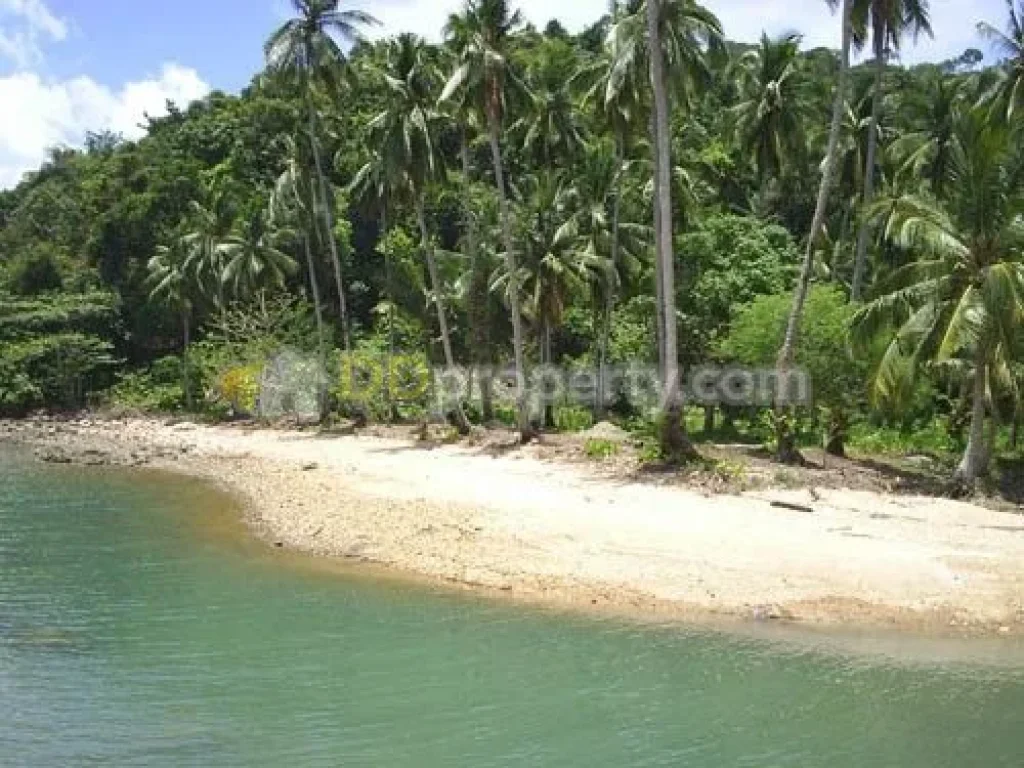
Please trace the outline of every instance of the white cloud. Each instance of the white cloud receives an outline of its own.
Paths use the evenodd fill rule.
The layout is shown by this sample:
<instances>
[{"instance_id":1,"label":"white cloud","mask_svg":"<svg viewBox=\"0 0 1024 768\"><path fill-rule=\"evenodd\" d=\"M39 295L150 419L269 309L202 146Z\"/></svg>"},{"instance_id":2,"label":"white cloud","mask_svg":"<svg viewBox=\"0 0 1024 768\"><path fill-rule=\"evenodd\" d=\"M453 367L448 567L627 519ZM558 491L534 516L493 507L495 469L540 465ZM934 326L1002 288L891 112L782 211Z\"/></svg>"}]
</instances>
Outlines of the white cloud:
<instances>
[{"instance_id":1,"label":"white cloud","mask_svg":"<svg viewBox=\"0 0 1024 768\"><path fill-rule=\"evenodd\" d=\"M63 41L68 36L68 25L66 21L56 16L45 4L42 0L0 0L0 56L13 62L16 67L24 69L42 60L42 42L47 41Z\"/></svg>"},{"instance_id":2,"label":"white cloud","mask_svg":"<svg viewBox=\"0 0 1024 768\"><path fill-rule=\"evenodd\" d=\"M48 82L35 73L23 72L0 78L0 104L4 105L5 117L0 123L0 188L7 188L18 183L24 173L37 167L45 157L47 149L61 145L81 145L88 131L110 130L136 139L144 132L140 124L146 114L155 117L166 114L166 100L184 106L208 93L210 89L194 69L170 63L164 65L158 76L128 83L116 92L87 76L79 76L69 80Z\"/></svg>"},{"instance_id":3,"label":"white cloud","mask_svg":"<svg viewBox=\"0 0 1024 768\"><path fill-rule=\"evenodd\" d=\"M755 42L764 30L771 34L792 31L803 33L806 47L826 46L838 48L840 41L839 22L822 0L702 0L722 21L727 37L732 40ZM1001 27L1006 15L1004 0L930 0L935 40L924 37L915 46L908 40L903 53L903 61L940 60L959 54L969 47L984 48L976 33L976 22L987 19ZM362 0L354 4L376 16L383 24L382 29L372 30L373 36L393 34L402 31L413 31L431 40L439 40L442 28L449 15L462 7L462 0ZM552 18L556 18L571 32L578 32L607 13L608 0L513 0L512 5L521 9L525 17L540 29Z\"/></svg>"}]
</instances>

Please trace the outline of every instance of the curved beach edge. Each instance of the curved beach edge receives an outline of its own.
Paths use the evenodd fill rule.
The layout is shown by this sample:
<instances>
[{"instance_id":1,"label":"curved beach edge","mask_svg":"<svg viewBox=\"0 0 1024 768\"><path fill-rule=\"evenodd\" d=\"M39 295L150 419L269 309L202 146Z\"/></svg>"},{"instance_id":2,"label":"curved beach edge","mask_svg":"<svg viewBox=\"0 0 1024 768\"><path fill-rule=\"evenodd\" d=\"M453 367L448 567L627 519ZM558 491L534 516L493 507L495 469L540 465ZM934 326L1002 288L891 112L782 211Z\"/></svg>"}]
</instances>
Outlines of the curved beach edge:
<instances>
[{"instance_id":1,"label":"curved beach edge","mask_svg":"<svg viewBox=\"0 0 1024 768\"><path fill-rule=\"evenodd\" d=\"M811 503L805 491L779 490L712 496L685 487L603 477L578 464L543 460L526 448L496 456L459 445L425 448L416 441L237 426L207 426L142 419L82 419L64 422L30 421L0 423L0 438L30 444L46 460L154 466L214 482L243 501L247 520L259 535L276 547L382 566L398 572L513 599L664 621L776 621L847 627L882 627L930 634L1024 636L1024 517L951 500L850 490L817 490Z\"/></svg>"}]
</instances>

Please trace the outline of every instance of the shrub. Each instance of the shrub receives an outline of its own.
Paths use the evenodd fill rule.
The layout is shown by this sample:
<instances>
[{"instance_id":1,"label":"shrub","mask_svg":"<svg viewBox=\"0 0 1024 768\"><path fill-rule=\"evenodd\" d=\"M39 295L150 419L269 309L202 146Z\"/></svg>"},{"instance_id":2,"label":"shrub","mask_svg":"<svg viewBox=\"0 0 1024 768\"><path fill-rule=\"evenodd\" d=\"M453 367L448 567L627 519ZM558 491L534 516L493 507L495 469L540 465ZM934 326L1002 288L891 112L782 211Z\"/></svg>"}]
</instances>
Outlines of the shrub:
<instances>
[{"instance_id":1,"label":"shrub","mask_svg":"<svg viewBox=\"0 0 1024 768\"><path fill-rule=\"evenodd\" d=\"M258 363L232 368L222 375L217 387L217 391L222 400L229 405L235 414L252 416L256 413L260 388L260 379L263 369L263 365Z\"/></svg>"},{"instance_id":2,"label":"shrub","mask_svg":"<svg viewBox=\"0 0 1024 768\"><path fill-rule=\"evenodd\" d=\"M58 258L51 248L41 244L16 260L11 268L9 277L11 290L15 293L24 296L33 296L46 292L60 290L63 286L63 277Z\"/></svg>"},{"instance_id":3,"label":"shrub","mask_svg":"<svg viewBox=\"0 0 1024 768\"><path fill-rule=\"evenodd\" d=\"M588 458L599 460L603 460L618 454L620 450L620 445L614 441L598 438L590 438L585 441L584 450Z\"/></svg>"},{"instance_id":4,"label":"shrub","mask_svg":"<svg viewBox=\"0 0 1024 768\"><path fill-rule=\"evenodd\" d=\"M170 412L180 410L184 404L184 396L181 373L181 359L176 357L165 357L156 361L146 369L122 373L117 383L107 392L107 404L115 407L156 412Z\"/></svg>"},{"instance_id":5,"label":"shrub","mask_svg":"<svg viewBox=\"0 0 1024 768\"><path fill-rule=\"evenodd\" d=\"M589 409L578 406L565 406L556 409L554 418L555 426L559 431L566 432L580 432L593 426L593 417L592 413Z\"/></svg>"},{"instance_id":6,"label":"shrub","mask_svg":"<svg viewBox=\"0 0 1024 768\"><path fill-rule=\"evenodd\" d=\"M76 408L85 404L86 396L91 389L103 383L114 363L111 344L94 337L76 333L61 333L33 338L13 343L4 343L0 350L0 413L20 415L34 408L45 406Z\"/></svg>"}]
</instances>

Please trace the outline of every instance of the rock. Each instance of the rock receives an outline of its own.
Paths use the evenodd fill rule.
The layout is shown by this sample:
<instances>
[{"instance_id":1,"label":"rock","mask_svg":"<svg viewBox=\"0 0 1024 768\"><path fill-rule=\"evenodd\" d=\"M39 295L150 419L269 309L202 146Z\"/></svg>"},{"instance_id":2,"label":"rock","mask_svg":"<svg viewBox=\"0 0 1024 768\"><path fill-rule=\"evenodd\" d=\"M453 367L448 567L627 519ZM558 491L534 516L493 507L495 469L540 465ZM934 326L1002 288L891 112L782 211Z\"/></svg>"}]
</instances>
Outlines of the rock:
<instances>
[{"instance_id":1,"label":"rock","mask_svg":"<svg viewBox=\"0 0 1024 768\"><path fill-rule=\"evenodd\" d=\"M781 620L792 619L793 617L791 613L783 607L776 604L764 604L754 606L752 610L752 616L756 621Z\"/></svg>"},{"instance_id":2,"label":"rock","mask_svg":"<svg viewBox=\"0 0 1024 768\"><path fill-rule=\"evenodd\" d=\"M596 439L619 443L623 443L629 440L629 433L611 422L606 421L602 421L582 433L582 437L586 439Z\"/></svg>"},{"instance_id":3,"label":"rock","mask_svg":"<svg viewBox=\"0 0 1024 768\"><path fill-rule=\"evenodd\" d=\"M933 468L936 462L931 456L920 454L913 454L905 457L904 461L909 465L924 469Z\"/></svg>"},{"instance_id":4,"label":"rock","mask_svg":"<svg viewBox=\"0 0 1024 768\"><path fill-rule=\"evenodd\" d=\"M46 463L61 464L72 464L72 458L67 452L60 448L55 446L42 446L34 450L35 457L39 460Z\"/></svg>"}]
</instances>

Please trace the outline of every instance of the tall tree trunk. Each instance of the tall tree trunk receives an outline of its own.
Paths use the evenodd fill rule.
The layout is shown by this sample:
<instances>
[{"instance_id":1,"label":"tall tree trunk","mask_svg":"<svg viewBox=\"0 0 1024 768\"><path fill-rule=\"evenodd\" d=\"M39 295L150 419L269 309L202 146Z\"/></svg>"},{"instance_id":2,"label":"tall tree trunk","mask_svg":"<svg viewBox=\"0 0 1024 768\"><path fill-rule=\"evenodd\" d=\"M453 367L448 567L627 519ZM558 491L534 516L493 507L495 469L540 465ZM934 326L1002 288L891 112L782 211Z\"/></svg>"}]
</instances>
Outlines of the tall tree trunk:
<instances>
[{"instance_id":1,"label":"tall tree trunk","mask_svg":"<svg viewBox=\"0 0 1024 768\"><path fill-rule=\"evenodd\" d=\"M955 480L964 485L970 487L987 472L991 452L985 432L987 383L987 368L983 346L979 343L979 349L976 354L972 393L972 411L969 440L963 456L954 476Z\"/></svg>"},{"instance_id":2,"label":"tall tree trunk","mask_svg":"<svg viewBox=\"0 0 1024 768\"><path fill-rule=\"evenodd\" d=\"M479 385L481 401L481 420L485 424L493 419L493 400L492 371L483 369L490 366L490 344L488 314L489 295L486 271L481 263L477 241L476 223L471 205L471 176L472 172L467 131L464 126L460 132L460 155L464 185L463 205L465 232L463 239L463 254L469 266L470 281L469 318L473 342L472 360Z\"/></svg>"},{"instance_id":3,"label":"tall tree trunk","mask_svg":"<svg viewBox=\"0 0 1024 768\"><path fill-rule=\"evenodd\" d=\"M191 385L189 352L191 340L190 335L190 312L189 308L183 307L182 312L183 346L182 359L182 371L183 393L186 410L191 411L193 406L192 390Z\"/></svg>"},{"instance_id":4,"label":"tall tree trunk","mask_svg":"<svg viewBox=\"0 0 1024 768\"><path fill-rule=\"evenodd\" d=\"M866 260L870 229L867 214L874 198L876 161L879 139L878 130L882 100L883 78L886 65L886 58L884 50L876 50L876 68L865 172L863 193L861 203L861 217L858 232L851 296L852 302L859 302L862 298L867 266Z\"/></svg>"},{"instance_id":5,"label":"tall tree trunk","mask_svg":"<svg viewBox=\"0 0 1024 768\"><path fill-rule=\"evenodd\" d=\"M316 113L311 98L307 98L309 118L309 135L318 181L319 192L323 209L323 223L325 230L324 235L330 250L336 283L336 287L339 300L339 312L342 329L344 350L351 351L351 346L348 315L341 263L334 234L334 218L328 186L322 163L317 135Z\"/></svg>"},{"instance_id":6,"label":"tall tree trunk","mask_svg":"<svg viewBox=\"0 0 1024 768\"><path fill-rule=\"evenodd\" d=\"M622 138L617 135L615 141L615 162L616 174L614 183L612 207L612 238L609 264L606 273L605 302L599 339L598 354L598 374L597 401L595 412L598 421L606 416L607 400L607 360L609 351L612 316L614 310L616 290L617 270L619 259L619 245L621 202L621 174L623 159Z\"/></svg>"},{"instance_id":7,"label":"tall tree trunk","mask_svg":"<svg viewBox=\"0 0 1024 768\"><path fill-rule=\"evenodd\" d=\"M806 246L804 258L782 345L777 360L776 424L778 459L788 463L801 460L792 432L784 427L788 422L783 413L789 399L788 377L793 367L798 333L809 289L814 264L815 246L823 228L835 172L836 160L846 96L852 35L851 24L853 0L844 0L842 15L842 50L827 151L812 224Z\"/></svg>"},{"instance_id":8,"label":"tall tree trunk","mask_svg":"<svg viewBox=\"0 0 1024 768\"><path fill-rule=\"evenodd\" d=\"M665 64L660 35L660 0L647 0L647 17L650 54L650 74L654 99L656 201L657 217L657 271L661 276L661 309L664 319L662 402L662 424L661 447L664 456L671 461L691 458L695 452L687 436L682 417L683 404L679 373L672 231L670 106L665 73Z\"/></svg>"},{"instance_id":9,"label":"tall tree trunk","mask_svg":"<svg viewBox=\"0 0 1024 768\"><path fill-rule=\"evenodd\" d=\"M664 302L663 277L660 267L661 238L660 175L657 170L658 156L658 132L655 113L652 109L650 117L650 137L652 152L652 181L653 187L652 200L655 242L654 268L655 284L655 295L658 374L660 381L665 381L664 361L666 357L665 352L665 319L663 311Z\"/></svg>"},{"instance_id":10,"label":"tall tree trunk","mask_svg":"<svg viewBox=\"0 0 1024 768\"><path fill-rule=\"evenodd\" d=\"M519 281L517 261L513 247L511 213L506 192L503 164L500 146L500 128L499 117L493 110L488 110L489 136L501 217L503 242L506 252L506 262L509 275L509 296L513 333L514 361L517 379L517 424L523 443L533 438L529 417L524 342L519 302Z\"/></svg>"},{"instance_id":11,"label":"tall tree trunk","mask_svg":"<svg viewBox=\"0 0 1024 768\"><path fill-rule=\"evenodd\" d=\"M546 316L543 322L542 341L542 362L544 366L550 366L553 362L552 329L551 322ZM543 412L543 423L546 429L555 426L555 406L545 392L545 398Z\"/></svg>"},{"instance_id":12,"label":"tall tree trunk","mask_svg":"<svg viewBox=\"0 0 1024 768\"><path fill-rule=\"evenodd\" d=\"M318 350L319 360L322 367L326 365L325 339L321 304L319 287L308 234L304 234L303 239L303 244L315 312L318 338Z\"/></svg>"},{"instance_id":13,"label":"tall tree trunk","mask_svg":"<svg viewBox=\"0 0 1024 768\"><path fill-rule=\"evenodd\" d=\"M385 363L384 388L384 398L388 423L394 420L395 408L392 399L392 388L393 364L396 348L395 325L395 302L393 282L393 268L390 250L385 245L384 251L385 267L385 292L388 305L387 313L388 331L388 342ZM383 243L388 233L387 220L387 202L385 198L382 202L381 215L381 230L380 239Z\"/></svg>"},{"instance_id":14,"label":"tall tree trunk","mask_svg":"<svg viewBox=\"0 0 1024 768\"><path fill-rule=\"evenodd\" d=\"M431 242L426 222L423 197L419 196L416 202L416 213L420 231L423 250L426 258L433 296L439 327L446 368L453 372L455 368L455 363L446 316L443 293L443 288L437 267L434 249ZM468 434L470 427L458 395L453 402L455 421L455 425L461 434Z\"/></svg>"},{"instance_id":15,"label":"tall tree trunk","mask_svg":"<svg viewBox=\"0 0 1024 768\"><path fill-rule=\"evenodd\" d=\"M309 234L303 234L303 243L315 312L318 338L319 375L321 380L317 382L317 398L320 420L324 421L327 416L327 399L321 385L327 376L327 360L324 327L320 295L319 284L312 255Z\"/></svg>"}]
</instances>

